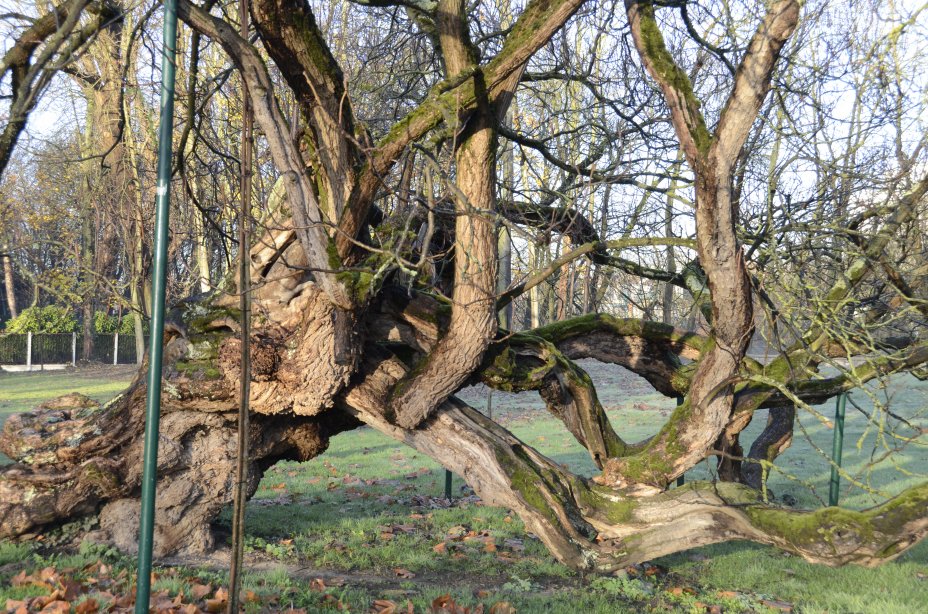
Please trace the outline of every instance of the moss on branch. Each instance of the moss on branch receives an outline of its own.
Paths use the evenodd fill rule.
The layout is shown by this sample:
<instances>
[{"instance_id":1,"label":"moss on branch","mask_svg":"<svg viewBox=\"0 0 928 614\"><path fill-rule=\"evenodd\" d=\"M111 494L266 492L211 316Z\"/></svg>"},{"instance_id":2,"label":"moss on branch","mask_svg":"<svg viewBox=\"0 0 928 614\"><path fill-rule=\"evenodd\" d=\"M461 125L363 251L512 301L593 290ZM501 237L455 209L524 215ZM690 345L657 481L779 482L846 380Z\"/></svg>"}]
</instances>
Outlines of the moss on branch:
<instances>
[{"instance_id":1,"label":"moss on branch","mask_svg":"<svg viewBox=\"0 0 928 614\"><path fill-rule=\"evenodd\" d=\"M617 318L608 314L589 314L546 325L523 333L543 338L551 343L558 344L570 338L579 337L598 331L614 333L619 336L639 337L646 340L659 342L678 347L687 347L701 353L705 350L709 339L695 333L678 330L672 326L662 323L632 318Z\"/></svg>"},{"instance_id":2,"label":"moss on branch","mask_svg":"<svg viewBox=\"0 0 928 614\"><path fill-rule=\"evenodd\" d=\"M778 545L794 551L810 560L830 565L852 563L873 566L897 556L925 536L928 531L928 482L909 489L880 505L861 511L832 507L811 511L799 511L751 505L744 510L752 525L772 538Z\"/></svg>"}]
</instances>

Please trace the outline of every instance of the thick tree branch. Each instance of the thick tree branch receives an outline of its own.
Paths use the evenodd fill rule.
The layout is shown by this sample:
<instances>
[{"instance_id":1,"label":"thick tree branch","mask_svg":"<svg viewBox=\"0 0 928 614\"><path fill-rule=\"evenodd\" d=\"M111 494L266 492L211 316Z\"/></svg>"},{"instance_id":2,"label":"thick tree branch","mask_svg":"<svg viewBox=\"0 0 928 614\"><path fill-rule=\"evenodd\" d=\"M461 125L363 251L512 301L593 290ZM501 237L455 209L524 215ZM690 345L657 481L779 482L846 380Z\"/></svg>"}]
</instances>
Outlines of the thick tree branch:
<instances>
[{"instance_id":1,"label":"thick tree branch","mask_svg":"<svg viewBox=\"0 0 928 614\"><path fill-rule=\"evenodd\" d=\"M0 176L5 169L30 114L38 103L39 97L54 75L90 37L98 31L105 21L112 17L115 10L107 2L97 6L93 17L87 25L80 27L80 18L84 10L91 4L90 0L72 0L55 7L37 20L21 35L7 51L0 62L0 79L4 79L9 72L11 80L11 99L6 122L0 134ZM40 49L39 55L33 60L33 55ZM57 54L59 61L54 63Z\"/></svg>"},{"instance_id":2,"label":"thick tree branch","mask_svg":"<svg viewBox=\"0 0 928 614\"><path fill-rule=\"evenodd\" d=\"M187 0L179 0L178 15L194 29L220 43L235 64L246 83L258 125L265 136L276 166L285 178L287 196L293 218L294 228L306 255L308 266L313 269L315 278L334 304L343 309L352 309L353 300L342 284L335 277L328 249L329 239L312 183L306 172L300 153L287 131L287 123L277 104L266 65L253 46L242 38L231 25L198 7Z\"/></svg>"},{"instance_id":3,"label":"thick tree branch","mask_svg":"<svg viewBox=\"0 0 928 614\"><path fill-rule=\"evenodd\" d=\"M710 295L713 345L698 363L685 401L642 454L608 463L602 478L608 483L624 484L645 481L659 488L703 458L729 423L734 403L734 385L754 329L751 283L735 227L738 203L733 194L732 173L738 153L763 101L780 48L795 28L798 9L793 0L777 1L771 6L739 70L717 135L710 134L688 77L670 55L658 26L652 1L625 0L633 38L646 69L658 83L671 110L673 124L683 151L696 177L696 240L700 265L705 272Z\"/></svg>"},{"instance_id":4,"label":"thick tree branch","mask_svg":"<svg viewBox=\"0 0 928 614\"><path fill-rule=\"evenodd\" d=\"M769 90L771 77L781 49L792 34L797 24L801 3L797 0L779 0L772 3L763 21L755 33L736 72L734 85L716 127L712 155L719 160L734 160L743 146L763 102Z\"/></svg>"},{"instance_id":5,"label":"thick tree branch","mask_svg":"<svg viewBox=\"0 0 928 614\"><path fill-rule=\"evenodd\" d=\"M684 70L678 66L667 48L662 34L657 23L654 6L650 0L625 0L625 6L635 45L646 69L658 84L670 109L674 126L682 148L692 168L696 169L712 145L712 137L700 109L701 104L694 93L692 83Z\"/></svg>"},{"instance_id":6,"label":"thick tree branch","mask_svg":"<svg viewBox=\"0 0 928 614\"><path fill-rule=\"evenodd\" d=\"M312 132L312 149L310 153L317 175L323 183L326 202L322 203L330 220L334 222L343 212L355 181L355 174L362 156L356 144L355 129L352 106L344 88L344 78L341 69L330 51L317 25L309 4L304 0L255 0L250 4L255 23L263 44L300 101L302 113ZM361 135L360 140L366 142L366 135Z\"/></svg>"},{"instance_id":7,"label":"thick tree branch","mask_svg":"<svg viewBox=\"0 0 928 614\"><path fill-rule=\"evenodd\" d=\"M455 199L454 282L450 323L446 334L410 377L398 383L392 402L397 424L406 428L414 428L467 380L478 365L496 330L496 309L497 255L496 230L492 215L496 208L496 116L504 112L509 101L501 100L491 106L480 71L476 71L477 52L469 39L464 0L439 0L436 22L448 76L452 78L473 72L474 87L478 93L478 108L457 134L455 156L456 182Z\"/></svg>"}]
</instances>

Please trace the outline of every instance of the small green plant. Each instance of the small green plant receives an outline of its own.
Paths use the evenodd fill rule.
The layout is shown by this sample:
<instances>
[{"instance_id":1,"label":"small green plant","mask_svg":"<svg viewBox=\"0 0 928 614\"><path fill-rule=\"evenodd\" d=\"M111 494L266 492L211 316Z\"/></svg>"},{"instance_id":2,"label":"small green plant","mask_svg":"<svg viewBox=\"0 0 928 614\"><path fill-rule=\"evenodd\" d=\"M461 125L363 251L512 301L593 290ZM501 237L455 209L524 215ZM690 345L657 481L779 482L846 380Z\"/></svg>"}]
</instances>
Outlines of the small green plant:
<instances>
[{"instance_id":1,"label":"small green plant","mask_svg":"<svg viewBox=\"0 0 928 614\"><path fill-rule=\"evenodd\" d=\"M653 589L648 585L639 580L632 579L628 577L600 577L594 579L591 583L591 588L597 591L601 592L614 596L620 596L632 600L643 600L649 598L653 593Z\"/></svg>"},{"instance_id":2,"label":"small green plant","mask_svg":"<svg viewBox=\"0 0 928 614\"><path fill-rule=\"evenodd\" d=\"M287 540L284 542L270 542L260 537L247 537L245 545L245 550L249 552L263 552L277 559L284 559L292 555L294 548L292 544L292 540Z\"/></svg>"},{"instance_id":3,"label":"small green plant","mask_svg":"<svg viewBox=\"0 0 928 614\"><path fill-rule=\"evenodd\" d=\"M0 567L25 560L32 554L33 548L30 543L20 542L22 543L4 541L0 541Z\"/></svg>"},{"instance_id":4,"label":"small green plant","mask_svg":"<svg viewBox=\"0 0 928 614\"><path fill-rule=\"evenodd\" d=\"M110 562L123 560L126 557L114 547L110 545L85 540L80 543L78 552L82 556L92 560L96 559Z\"/></svg>"},{"instance_id":5,"label":"small green plant","mask_svg":"<svg viewBox=\"0 0 928 614\"><path fill-rule=\"evenodd\" d=\"M530 592L535 588L530 580L522 578L516 575L512 575L509 581L507 582L501 587L503 591L511 593L525 593Z\"/></svg>"}]
</instances>

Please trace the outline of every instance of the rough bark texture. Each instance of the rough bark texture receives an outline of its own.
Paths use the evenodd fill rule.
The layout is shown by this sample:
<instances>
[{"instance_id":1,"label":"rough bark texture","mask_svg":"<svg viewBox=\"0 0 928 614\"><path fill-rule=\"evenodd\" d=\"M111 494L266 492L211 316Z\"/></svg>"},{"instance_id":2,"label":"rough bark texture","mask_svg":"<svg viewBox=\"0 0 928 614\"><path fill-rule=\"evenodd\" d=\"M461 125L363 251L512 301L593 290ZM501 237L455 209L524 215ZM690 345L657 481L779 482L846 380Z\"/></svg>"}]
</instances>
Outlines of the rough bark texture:
<instances>
[{"instance_id":1,"label":"rough bark texture","mask_svg":"<svg viewBox=\"0 0 928 614\"><path fill-rule=\"evenodd\" d=\"M96 536L130 553L137 549L144 389L140 378L121 396L102 407L86 397L71 395L51 401L34 411L11 416L0 436L0 449L18 464L3 471L0 481L0 537L20 535L69 518L98 512L100 528ZM155 533L156 555L209 552L214 546L210 524L231 498L234 477L236 424L232 406L221 402L208 409L194 404L184 408L163 409L158 462L159 477ZM282 458L309 459L325 450L330 431L316 420L258 416L252 421L252 474L248 492L254 493L264 468Z\"/></svg>"},{"instance_id":2,"label":"rough bark texture","mask_svg":"<svg viewBox=\"0 0 928 614\"><path fill-rule=\"evenodd\" d=\"M773 544L816 562L875 564L894 558L928 531L928 491L919 486L874 510L859 513L833 509L805 513L765 506L754 489L734 484L695 484L656 495L598 484L571 474L452 396L416 429L403 429L390 419L389 400L396 385L412 368L372 341L366 347L358 374L327 402L318 397L310 411L304 380L280 378L288 370L317 373L318 381L340 378L323 357L292 350L262 327L254 339L252 490L264 469L281 458L308 459L324 451L329 436L363 422L438 459L461 476L489 503L513 509L561 561L576 568L608 572L624 565L700 545L733 539L746 539ZM0 535L7 537L33 531L77 515L99 512L101 537L127 550L134 549L144 388L140 378L124 394L104 407L75 395L9 419L0 438L0 449L18 463L0 472ZM208 524L229 501L234 473L235 345L234 320L228 308L186 304L174 312L166 352L165 389L160 446L156 552L201 552L213 546ZM609 330L614 331L610 348L649 343L700 359L700 338L670 328L590 316L530 335L498 340L479 373L485 382L510 389L538 390L554 412L598 460L636 454L647 442L627 446L614 434L582 372L557 347L571 348L580 357L591 355L578 340L591 335L602 343ZM449 320L436 300L397 289L385 292L369 316L369 337L406 345L413 353L426 353L438 343ZM270 319L286 323L294 313L265 299L259 306ZM305 310L312 297L327 304L324 293L310 284L294 300ZM295 339L305 338L316 320L292 333ZM260 387L274 385L273 396Z\"/></svg>"},{"instance_id":3,"label":"rough bark texture","mask_svg":"<svg viewBox=\"0 0 928 614\"><path fill-rule=\"evenodd\" d=\"M455 157L457 180L454 256L455 270L450 324L447 332L434 349L420 364L413 375L399 383L392 402L397 424L405 428L414 428L467 380L478 365L496 330L497 245L495 223L492 216L496 209L496 110L492 108L482 73L476 71L476 51L469 37L464 2L460 0L440 0L436 20L448 79L455 79L471 70L477 97L477 110L457 132ZM505 104L499 113L505 114Z\"/></svg>"}]
</instances>

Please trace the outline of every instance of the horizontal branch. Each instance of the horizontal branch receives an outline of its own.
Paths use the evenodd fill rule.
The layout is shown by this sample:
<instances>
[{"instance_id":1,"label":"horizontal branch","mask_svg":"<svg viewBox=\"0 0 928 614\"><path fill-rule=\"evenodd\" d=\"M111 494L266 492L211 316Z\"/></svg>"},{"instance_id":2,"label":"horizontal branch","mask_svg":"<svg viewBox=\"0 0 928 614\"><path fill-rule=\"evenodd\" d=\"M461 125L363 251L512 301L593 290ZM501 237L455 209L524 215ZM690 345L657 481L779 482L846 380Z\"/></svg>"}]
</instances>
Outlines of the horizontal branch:
<instances>
[{"instance_id":1,"label":"horizontal branch","mask_svg":"<svg viewBox=\"0 0 928 614\"><path fill-rule=\"evenodd\" d=\"M307 258L308 266L313 269L317 280L332 302L345 310L353 306L350 295L332 273L327 272L333 268L328 249L329 239L312 183L306 171L301 155L288 132L288 125L278 106L266 64L252 45L241 37L230 24L186 0L178 0L178 15L192 28L220 43L241 74L254 109L255 120L266 138L274 163L285 179L287 196L293 218L294 227Z\"/></svg>"},{"instance_id":2,"label":"horizontal branch","mask_svg":"<svg viewBox=\"0 0 928 614\"><path fill-rule=\"evenodd\" d=\"M691 248L695 248L695 243L692 239L680 238L645 237L641 238L630 238L591 242L577 247L553 260L544 268L502 294L498 301L498 308L502 308L518 296L542 283L569 263L591 253L609 250L619 250L637 247L651 247L671 245ZM668 281L677 277L668 274Z\"/></svg>"}]
</instances>

